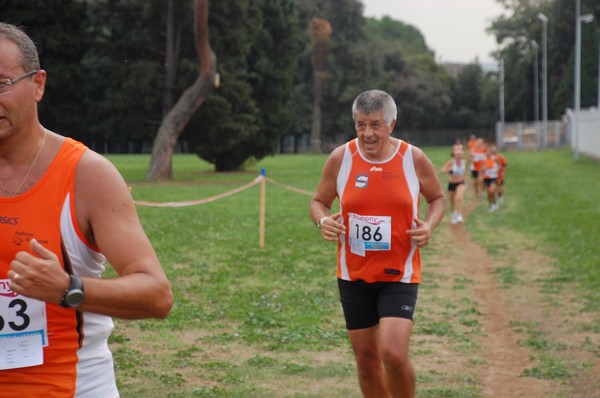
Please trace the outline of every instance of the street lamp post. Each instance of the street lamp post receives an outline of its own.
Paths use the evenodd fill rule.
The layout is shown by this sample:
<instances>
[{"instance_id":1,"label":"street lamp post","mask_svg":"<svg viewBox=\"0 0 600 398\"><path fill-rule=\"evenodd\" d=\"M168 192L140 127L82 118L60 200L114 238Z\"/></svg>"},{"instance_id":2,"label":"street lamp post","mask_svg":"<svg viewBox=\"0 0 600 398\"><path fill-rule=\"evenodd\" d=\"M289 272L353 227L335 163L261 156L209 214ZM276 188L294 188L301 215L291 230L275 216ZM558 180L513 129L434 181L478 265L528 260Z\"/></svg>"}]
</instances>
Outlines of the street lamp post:
<instances>
[{"instance_id":1,"label":"street lamp post","mask_svg":"<svg viewBox=\"0 0 600 398\"><path fill-rule=\"evenodd\" d=\"M574 150L575 160L579 160L579 124L580 102L580 88L581 50L581 22L588 23L593 21L593 15L591 14L580 15L580 0L576 0L576 28L575 51L575 78L574 97L575 129L574 135L575 141Z\"/></svg>"},{"instance_id":2,"label":"street lamp post","mask_svg":"<svg viewBox=\"0 0 600 398\"><path fill-rule=\"evenodd\" d=\"M537 16L540 21L542 22L543 26L542 49L543 53L542 68L542 107L543 127L543 131L544 137L547 137L548 109L548 104L547 81L548 76L547 63L547 30L548 18L544 14L540 13Z\"/></svg>"},{"instance_id":3,"label":"street lamp post","mask_svg":"<svg viewBox=\"0 0 600 398\"><path fill-rule=\"evenodd\" d=\"M598 58L598 82L597 101L597 109L600 110L600 36L599 34L599 39Z\"/></svg>"},{"instance_id":4,"label":"street lamp post","mask_svg":"<svg viewBox=\"0 0 600 398\"><path fill-rule=\"evenodd\" d=\"M534 106L534 113L535 121L538 122L539 120L539 98L538 87L539 83L538 72L538 43L533 39L530 43L534 51L533 60L533 84Z\"/></svg>"},{"instance_id":5,"label":"street lamp post","mask_svg":"<svg viewBox=\"0 0 600 398\"><path fill-rule=\"evenodd\" d=\"M499 78L498 82L500 86L499 89L499 93L500 99L499 97L500 105L500 125L502 129L502 137L504 137L504 59L503 57L500 61L499 74Z\"/></svg>"}]
</instances>

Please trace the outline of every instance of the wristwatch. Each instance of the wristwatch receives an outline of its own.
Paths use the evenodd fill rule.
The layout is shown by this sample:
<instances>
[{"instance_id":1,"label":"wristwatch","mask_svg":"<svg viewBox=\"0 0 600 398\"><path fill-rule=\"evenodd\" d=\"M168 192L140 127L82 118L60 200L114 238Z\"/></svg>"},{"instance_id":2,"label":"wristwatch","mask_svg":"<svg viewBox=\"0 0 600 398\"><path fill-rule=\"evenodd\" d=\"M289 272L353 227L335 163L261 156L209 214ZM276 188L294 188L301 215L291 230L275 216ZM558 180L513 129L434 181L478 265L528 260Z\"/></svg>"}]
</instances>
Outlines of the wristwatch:
<instances>
[{"instance_id":1,"label":"wristwatch","mask_svg":"<svg viewBox=\"0 0 600 398\"><path fill-rule=\"evenodd\" d=\"M318 222L317 223L317 228L321 229L320 228L322 227L324 220L328 218L328 216L323 216L325 217L320 218Z\"/></svg>"},{"instance_id":2,"label":"wristwatch","mask_svg":"<svg viewBox=\"0 0 600 398\"><path fill-rule=\"evenodd\" d=\"M82 279L78 275L72 274L70 276L70 286L65 292L61 299L60 306L67 308L76 308L83 302L84 296L84 288Z\"/></svg>"}]
</instances>

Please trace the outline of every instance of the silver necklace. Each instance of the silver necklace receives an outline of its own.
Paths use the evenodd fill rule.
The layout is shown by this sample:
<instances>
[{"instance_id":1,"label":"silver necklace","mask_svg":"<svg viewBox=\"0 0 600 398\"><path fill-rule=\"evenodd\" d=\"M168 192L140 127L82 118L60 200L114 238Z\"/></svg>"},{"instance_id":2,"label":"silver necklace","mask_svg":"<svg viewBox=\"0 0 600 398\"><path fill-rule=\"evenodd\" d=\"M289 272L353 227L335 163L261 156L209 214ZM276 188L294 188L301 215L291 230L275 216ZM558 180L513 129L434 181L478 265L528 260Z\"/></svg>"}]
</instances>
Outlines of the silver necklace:
<instances>
[{"instance_id":1,"label":"silver necklace","mask_svg":"<svg viewBox=\"0 0 600 398\"><path fill-rule=\"evenodd\" d=\"M44 133L41 145L27 172L24 177L21 181L17 189L13 195L13 196L17 196L22 188L29 175L37 162L40 155L44 147L47 133L45 129L44 128Z\"/></svg>"}]
</instances>

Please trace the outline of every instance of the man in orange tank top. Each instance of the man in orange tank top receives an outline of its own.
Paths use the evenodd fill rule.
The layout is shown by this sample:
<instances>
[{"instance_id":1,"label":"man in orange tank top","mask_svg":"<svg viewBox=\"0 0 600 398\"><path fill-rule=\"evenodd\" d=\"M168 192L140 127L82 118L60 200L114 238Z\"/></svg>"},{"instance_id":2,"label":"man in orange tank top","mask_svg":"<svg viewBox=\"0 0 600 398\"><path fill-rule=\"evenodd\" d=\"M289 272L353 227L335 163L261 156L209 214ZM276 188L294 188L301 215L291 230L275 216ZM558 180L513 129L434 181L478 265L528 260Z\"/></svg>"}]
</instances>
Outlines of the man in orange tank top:
<instances>
[{"instance_id":1,"label":"man in orange tank top","mask_svg":"<svg viewBox=\"0 0 600 398\"><path fill-rule=\"evenodd\" d=\"M508 161L506 157L498 152L497 147L494 145L491 146L492 152L496 157L498 163L500 167L499 169L497 181L497 204L500 205L504 203L504 195L505 175L506 169L508 166Z\"/></svg>"},{"instance_id":2,"label":"man in orange tank top","mask_svg":"<svg viewBox=\"0 0 600 398\"><path fill-rule=\"evenodd\" d=\"M361 94L355 99L352 109L357 138L335 149L326 162L320 182L310 205L311 216L325 240L338 241L337 271L339 292L349 337L356 359L360 387L365 397L415 397L415 373L409 358L409 343L421 274L421 260L419 249L427 245L444 212L445 197L432 162L420 149L391 136L396 120L397 110L393 98L383 91L371 90ZM429 204L424 219L420 219L419 204L422 195ZM338 213L331 214L331 206L337 196L341 208Z\"/></svg>"},{"instance_id":3,"label":"man in orange tank top","mask_svg":"<svg viewBox=\"0 0 600 398\"><path fill-rule=\"evenodd\" d=\"M112 317L135 319L167 316L173 304L171 288L155 252L140 223L127 185L116 169L108 160L75 141L46 129L39 123L37 106L44 94L47 73L41 69L35 45L23 31L12 25L0 22L0 166L0 239L2 243L0 254L0 319L6 321L0 331L0 395L4 398L39 397L50 398L115 398L119 396L114 375L112 356L108 347L108 338L113 328ZM101 278L105 261L110 263L118 275L114 278Z\"/></svg>"}]
</instances>

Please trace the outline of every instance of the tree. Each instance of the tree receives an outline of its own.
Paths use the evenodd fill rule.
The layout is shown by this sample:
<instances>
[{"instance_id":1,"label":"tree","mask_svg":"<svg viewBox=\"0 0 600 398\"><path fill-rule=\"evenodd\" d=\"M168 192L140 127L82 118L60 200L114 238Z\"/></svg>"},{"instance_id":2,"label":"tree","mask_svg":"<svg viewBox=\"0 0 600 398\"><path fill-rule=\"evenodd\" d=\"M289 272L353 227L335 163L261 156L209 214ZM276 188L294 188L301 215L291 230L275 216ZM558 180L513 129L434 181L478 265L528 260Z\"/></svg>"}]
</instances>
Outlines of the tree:
<instances>
[{"instance_id":1,"label":"tree","mask_svg":"<svg viewBox=\"0 0 600 398\"><path fill-rule=\"evenodd\" d=\"M575 6L573 0L501 0L508 13L494 20L488 30L495 35L501 47L496 56L504 60L505 70L505 94L511 100L506 102L506 120L523 120L532 119L531 102L533 97L532 78L530 72L532 66L529 60L530 40L535 40L540 44L542 39L542 26L537 17L540 12L548 17L548 115L550 119L560 119L566 109L573 107L574 71ZM597 86L598 28L600 24L596 18L593 24L582 25L581 72L581 107L591 106L595 104ZM581 14L591 13L596 16L600 15L600 3L593 0L581 0Z\"/></svg>"},{"instance_id":2,"label":"tree","mask_svg":"<svg viewBox=\"0 0 600 398\"><path fill-rule=\"evenodd\" d=\"M81 88L87 79L84 69L80 66L85 50L90 44L90 38L85 29L86 4L80 1L67 0L4 1L0 8L2 12L2 21L16 25L24 29L36 44L42 68L46 70L48 77L43 101L39 104L40 120L48 128L77 138L81 138L87 122L82 104L84 104L84 92ZM43 10L45 12L35 12L31 10Z\"/></svg>"},{"instance_id":3,"label":"tree","mask_svg":"<svg viewBox=\"0 0 600 398\"><path fill-rule=\"evenodd\" d=\"M301 41L294 0L231 0L233 1L211 3L211 30L214 34L213 45L220 58L219 71L223 82L219 91L209 98L186 130L185 137L202 159L214 164L217 171L241 170L248 159L259 159L276 152L279 137L289 130L292 120L287 106Z\"/></svg>"},{"instance_id":4,"label":"tree","mask_svg":"<svg viewBox=\"0 0 600 398\"><path fill-rule=\"evenodd\" d=\"M141 144L152 140L162 118L165 81L164 58L164 30L155 27L165 25L165 9L160 3L140 0L98 0L89 2L85 28L92 40L79 67L87 78L82 82L80 90L85 92L85 100L80 105L80 112L86 121L87 145L100 145L102 150L114 152L124 152L123 146L127 145L127 152L139 152L142 148Z\"/></svg>"},{"instance_id":5,"label":"tree","mask_svg":"<svg viewBox=\"0 0 600 398\"><path fill-rule=\"evenodd\" d=\"M331 35L332 31L331 24L326 19L320 18L315 18L311 21L310 26L312 49L312 58L314 89L313 108L311 132L310 149L313 153L321 153L321 148L322 103L325 80L327 75L327 62L331 44Z\"/></svg>"},{"instance_id":6,"label":"tree","mask_svg":"<svg viewBox=\"0 0 600 398\"><path fill-rule=\"evenodd\" d=\"M215 87L219 87L219 77L216 71L216 57L209 43L208 30L208 0L195 0L195 23L196 43L200 67L200 73L194 84L184 92L176 104L165 117L160 127L153 146L151 161L147 174L147 178L152 181L167 179L172 179L172 157L179 136L195 112L202 104Z\"/></svg>"}]
</instances>

